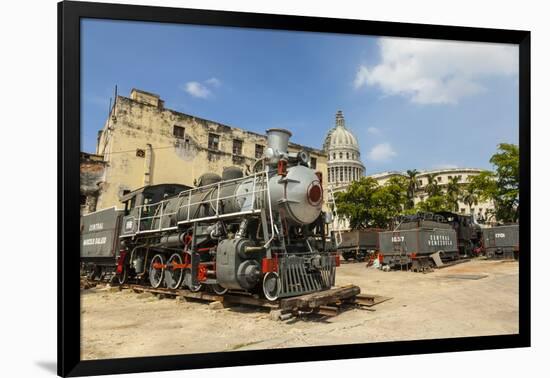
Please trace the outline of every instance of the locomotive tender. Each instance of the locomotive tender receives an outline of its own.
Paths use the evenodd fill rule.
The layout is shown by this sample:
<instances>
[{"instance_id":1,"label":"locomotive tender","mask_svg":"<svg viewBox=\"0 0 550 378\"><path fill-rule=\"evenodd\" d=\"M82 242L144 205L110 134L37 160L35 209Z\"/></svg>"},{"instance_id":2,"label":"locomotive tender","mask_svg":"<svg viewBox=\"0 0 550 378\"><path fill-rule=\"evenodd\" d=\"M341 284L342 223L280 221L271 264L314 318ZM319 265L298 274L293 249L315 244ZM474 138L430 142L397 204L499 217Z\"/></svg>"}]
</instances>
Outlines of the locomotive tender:
<instances>
[{"instance_id":1,"label":"locomotive tender","mask_svg":"<svg viewBox=\"0 0 550 378\"><path fill-rule=\"evenodd\" d=\"M519 224L508 224L485 229L483 231L483 246L487 258L504 259L519 259Z\"/></svg>"},{"instance_id":2,"label":"locomotive tender","mask_svg":"<svg viewBox=\"0 0 550 378\"><path fill-rule=\"evenodd\" d=\"M166 286L173 289L183 287L196 291L205 287L221 295L229 291L260 292L270 300L328 289L334 285L336 268L340 259L332 250L325 236L326 226L331 220L331 214L322 212L323 196L322 175L309 167L309 156L305 151L288 153L289 130L271 129L267 132L267 147L263 158L255 163L252 175L244 176L239 169L226 170L222 178L214 174L202 175L198 187L191 188L170 184L146 187L128 194L121 199L125 206L123 213L114 209L101 213L95 213L82 217L81 256L84 270L91 275L114 273L121 284L129 280L148 281L152 287ZM112 237L98 235L99 224L109 224ZM106 244L113 247L109 255ZM101 214L108 218L101 222Z\"/></svg>"},{"instance_id":3,"label":"locomotive tender","mask_svg":"<svg viewBox=\"0 0 550 378\"><path fill-rule=\"evenodd\" d=\"M371 229L351 230L341 232L341 241L338 246L338 249L345 260L354 259L357 261L362 261L370 254L372 254L379 250L378 233L382 231L382 229L370 228Z\"/></svg>"},{"instance_id":4,"label":"locomotive tender","mask_svg":"<svg viewBox=\"0 0 550 378\"><path fill-rule=\"evenodd\" d=\"M459 255L457 241L456 232L449 227L434 228L421 227L407 229L383 232L379 233L380 253L382 256L382 262L393 268L399 266L412 264L415 259L424 258L428 258L432 253L440 252L442 260L453 260L458 259Z\"/></svg>"},{"instance_id":5,"label":"locomotive tender","mask_svg":"<svg viewBox=\"0 0 550 378\"><path fill-rule=\"evenodd\" d=\"M459 258L459 245L456 231L452 224L446 223L442 216L435 216L431 213L424 213L420 212L416 214L399 217L395 220L397 223L393 231L379 232L379 251L381 255L381 262L388 265L392 268L411 265L416 260L421 261L426 261L432 266L430 255L439 252L441 259L446 261L451 260L455 260Z\"/></svg>"}]
</instances>

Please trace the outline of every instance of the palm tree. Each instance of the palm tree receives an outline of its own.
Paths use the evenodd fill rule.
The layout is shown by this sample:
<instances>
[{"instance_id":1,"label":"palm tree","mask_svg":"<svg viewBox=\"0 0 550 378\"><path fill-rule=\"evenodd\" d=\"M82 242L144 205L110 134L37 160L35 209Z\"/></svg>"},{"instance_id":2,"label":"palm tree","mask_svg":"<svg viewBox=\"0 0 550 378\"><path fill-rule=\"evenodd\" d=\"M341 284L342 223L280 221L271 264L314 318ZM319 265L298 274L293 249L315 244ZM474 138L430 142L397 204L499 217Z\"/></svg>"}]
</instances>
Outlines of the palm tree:
<instances>
[{"instance_id":1,"label":"palm tree","mask_svg":"<svg viewBox=\"0 0 550 378\"><path fill-rule=\"evenodd\" d=\"M418 183L417 176L419 172L415 169L411 170L406 170L408 182L407 187L407 202L408 204L407 208L410 209L414 207L414 197L418 188Z\"/></svg>"},{"instance_id":2,"label":"palm tree","mask_svg":"<svg viewBox=\"0 0 550 378\"><path fill-rule=\"evenodd\" d=\"M429 197L440 196L442 195L442 190L440 186L438 184L437 179L436 181L437 174L428 174L427 177L427 183L425 187L425 190Z\"/></svg>"},{"instance_id":3,"label":"palm tree","mask_svg":"<svg viewBox=\"0 0 550 378\"><path fill-rule=\"evenodd\" d=\"M446 191L446 196L450 205L454 211L457 211L459 207L458 202L461 197L463 189L460 184L458 176L454 176L449 179L447 184Z\"/></svg>"},{"instance_id":4,"label":"palm tree","mask_svg":"<svg viewBox=\"0 0 550 378\"><path fill-rule=\"evenodd\" d=\"M479 200L479 197L476 188L472 185L467 185L463 191L462 200L466 205L468 205L470 212L470 214L473 214L473 205L477 205Z\"/></svg>"}]
</instances>

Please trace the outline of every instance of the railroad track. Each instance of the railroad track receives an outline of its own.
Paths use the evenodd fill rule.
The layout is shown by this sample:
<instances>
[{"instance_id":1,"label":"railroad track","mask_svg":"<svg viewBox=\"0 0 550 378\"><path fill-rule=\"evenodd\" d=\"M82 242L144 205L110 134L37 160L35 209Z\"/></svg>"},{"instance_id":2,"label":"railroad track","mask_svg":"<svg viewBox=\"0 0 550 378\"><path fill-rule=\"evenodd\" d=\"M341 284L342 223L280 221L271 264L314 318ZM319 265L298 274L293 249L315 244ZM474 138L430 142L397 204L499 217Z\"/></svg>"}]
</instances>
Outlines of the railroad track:
<instances>
[{"instance_id":1,"label":"railroad track","mask_svg":"<svg viewBox=\"0 0 550 378\"><path fill-rule=\"evenodd\" d=\"M193 292L189 290L181 289L155 288L148 286L136 284L113 285L120 290L131 290L138 293L149 292L167 298L181 298L206 302L219 302L222 307L229 307L233 305L246 305L271 310L272 318L287 319L293 316L304 314L316 314L326 316L334 316L350 308L358 308L373 311L372 307L392 298L370 294L361 294L358 286L352 284L300 296L280 299L276 301L269 301L256 295L230 292L224 295L219 295L206 291ZM81 288L88 289L100 284L107 284L103 281L92 281L85 279L81 280Z\"/></svg>"}]
</instances>

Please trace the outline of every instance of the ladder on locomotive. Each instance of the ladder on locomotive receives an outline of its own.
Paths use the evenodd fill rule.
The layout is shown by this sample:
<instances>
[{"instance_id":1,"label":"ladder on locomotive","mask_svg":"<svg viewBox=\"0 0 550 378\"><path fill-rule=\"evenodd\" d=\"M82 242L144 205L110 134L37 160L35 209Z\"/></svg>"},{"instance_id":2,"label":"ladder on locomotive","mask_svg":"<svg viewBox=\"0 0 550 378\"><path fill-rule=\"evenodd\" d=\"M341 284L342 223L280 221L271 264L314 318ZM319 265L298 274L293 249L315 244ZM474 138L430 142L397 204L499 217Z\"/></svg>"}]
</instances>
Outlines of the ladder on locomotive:
<instances>
[{"instance_id":1,"label":"ladder on locomotive","mask_svg":"<svg viewBox=\"0 0 550 378\"><path fill-rule=\"evenodd\" d=\"M396 236L392 236L393 252L399 252L398 257L398 265L400 266L400 270L402 271L404 267L408 269L407 252L407 247L405 239L401 240L401 235L399 235L395 238L397 239L393 239Z\"/></svg>"},{"instance_id":2,"label":"ladder on locomotive","mask_svg":"<svg viewBox=\"0 0 550 378\"><path fill-rule=\"evenodd\" d=\"M392 240L393 248L394 252L399 252L399 256L398 260L401 272L404 267L408 270L407 245L404 236L403 237L399 234L398 239L394 239L392 234ZM399 228L403 222L403 219L401 219L398 225L395 227L393 232L398 232Z\"/></svg>"},{"instance_id":3,"label":"ladder on locomotive","mask_svg":"<svg viewBox=\"0 0 550 378\"><path fill-rule=\"evenodd\" d=\"M332 187L329 187L330 196L329 199L329 205L332 205L333 218L332 223L336 246L337 248L342 242L342 234L341 230L339 226L339 221L336 203L334 195L334 191Z\"/></svg>"}]
</instances>

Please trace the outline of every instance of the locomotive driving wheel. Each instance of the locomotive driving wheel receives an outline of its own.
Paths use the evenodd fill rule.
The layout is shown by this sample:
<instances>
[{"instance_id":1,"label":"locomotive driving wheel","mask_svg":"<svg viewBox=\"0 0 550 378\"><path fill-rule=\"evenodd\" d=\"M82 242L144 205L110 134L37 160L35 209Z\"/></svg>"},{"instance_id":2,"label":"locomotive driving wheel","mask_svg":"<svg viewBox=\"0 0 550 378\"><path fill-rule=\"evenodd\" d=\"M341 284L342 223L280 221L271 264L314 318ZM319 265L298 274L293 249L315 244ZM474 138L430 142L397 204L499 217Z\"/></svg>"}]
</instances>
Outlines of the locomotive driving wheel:
<instances>
[{"instance_id":1,"label":"locomotive driving wheel","mask_svg":"<svg viewBox=\"0 0 550 378\"><path fill-rule=\"evenodd\" d=\"M264 295L270 301L274 301L278 299L280 294L281 288L281 284L280 279L278 273L274 272L268 272L264 277L262 286Z\"/></svg>"},{"instance_id":2,"label":"locomotive driving wheel","mask_svg":"<svg viewBox=\"0 0 550 378\"><path fill-rule=\"evenodd\" d=\"M174 268L173 265L174 264L182 265L182 258L179 253L175 253L170 256L167 263L167 267L164 272L164 279L166 286L171 289L176 289L180 287L183 281L184 275L183 269L179 268Z\"/></svg>"},{"instance_id":3,"label":"locomotive driving wheel","mask_svg":"<svg viewBox=\"0 0 550 378\"><path fill-rule=\"evenodd\" d=\"M185 269L184 272L183 284L192 292L197 292L201 290L202 289L202 285L200 283L196 285L192 285L192 279L191 270L189 269Z\"/></svg>"},{"instance_id":4,"label":"locomotive driving wheel","mask_svg":"<svg viewBox=\"0 0 550 378\"><path fill-rule=\"evenodd\" d=\"M125 263L124 265L123 263L121 273L120 273L116 275L119 285L123 285L127 283L128 279L128 268Z\"/></svg>"},{"instance_id":5,"label":"locomotive driving wheel","mask_svg":"<svg viewBox=\"0 0 550 378\"><path fill-rule=\"evenodd\" d=\"M162 284L165 270L164 268L165 264L165 259L163 255L157 253L152 259L150 263L149 273L149 277L150 283L153 288L158 288Z\"/></svg>"},{"instance_id":6,"label":"locomotive driving wheel","mask_svg":"<svg viewBox=\"0 0 550 378\"><path fill-rule=\"evenodd\" d=\"M228 289L221 286L222 285L216 284L213 284L209 285L209 287L215 294L219 295L223 295L227 293L228 291Z\"/></svg>"}]
</instances>

